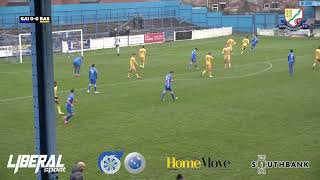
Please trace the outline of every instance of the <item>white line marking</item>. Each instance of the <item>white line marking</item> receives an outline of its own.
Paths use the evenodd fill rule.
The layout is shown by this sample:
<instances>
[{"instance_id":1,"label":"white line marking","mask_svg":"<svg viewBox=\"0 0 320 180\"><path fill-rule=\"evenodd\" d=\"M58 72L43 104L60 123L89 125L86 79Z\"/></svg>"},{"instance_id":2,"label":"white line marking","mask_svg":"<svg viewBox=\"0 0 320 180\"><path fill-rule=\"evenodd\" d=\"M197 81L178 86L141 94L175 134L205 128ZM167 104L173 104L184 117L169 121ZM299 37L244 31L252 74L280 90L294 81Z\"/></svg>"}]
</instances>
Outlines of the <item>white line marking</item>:
<instances>
[{"instance_id":1,"label":"white line marking","mask_svg":"<svg viewBox=\"0 0 320 180\"><path fill-rule=\"evenodd\" d=\"M265 62L259 62L251 63L235 66L236 67L246 66L254 64L260 64L262 63L269 64L269 67L261 71L256 72L244 75L232 76L224 77L212 78L215 79L224 79L239 78L251 76L262 73L271 69L273 65L269 62L271 61L267 61ZM110 86L121 85L134 83L139 82L143 82L163 79L158 77L156 78L152 78L137 80L125 82L121 82L109 84L103 83L105 84L100 84L99 87ZM24 99L31 98L34 96L21 96L23 97L19 97L4 99L0 99L0 103L2 102L6 102ZM201 80L201 78L193 79L186 79L182 78L181 80L179 77L178 81L180 80L184 81L191 80ZM189 72L177 74L178 75L190 74L199 73L199 71L195 72ZM71 91L69 90L61 90L63 91L59 91L59 93L63 93ZM88 88L77 88L79 89L74 89L77 90L85 90ZM273 61L277 61L284 60L284 58L280 59L271 60Z\"/></svg>"},{"instance_id":2,"label":"white line marking","mask_svg":"<svg viewBox=\"0 0 320 180\"><path fill-rule=\"evenodd\" d=\"M258 71L256 72L243 75L227 76L223 77L219 77L215 78L215 77L211 79L212 78L204 78L210 80L226 79L240 78L247 77L255 75L260 74L269 70L272 69L273 66L272 63L268 62L264 62L264 64L268 64L269 66L266 68L260 71ZM179 81L182 80L188 81L193 80L200 80L198 77L197 79L195 78L191 79L193 78L186 79L182 78L183 79L179 79Z\"/></svg>"}]
</instances>

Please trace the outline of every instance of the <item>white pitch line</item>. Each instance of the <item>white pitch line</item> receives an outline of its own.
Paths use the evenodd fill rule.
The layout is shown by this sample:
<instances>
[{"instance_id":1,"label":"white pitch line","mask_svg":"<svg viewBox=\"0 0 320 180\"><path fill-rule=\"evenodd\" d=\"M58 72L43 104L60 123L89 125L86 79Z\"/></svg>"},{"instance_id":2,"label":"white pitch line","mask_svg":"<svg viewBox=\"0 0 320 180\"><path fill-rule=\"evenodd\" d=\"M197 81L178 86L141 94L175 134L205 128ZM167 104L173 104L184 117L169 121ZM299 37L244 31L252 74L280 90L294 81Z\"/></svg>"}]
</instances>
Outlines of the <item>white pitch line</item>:
<instances>
[{"instance_id":1,"label":"white pitch line","mask_svg":"<svg viewBox=\"0 0 320 180\"><path fill-rule=\"evenodd\" d=\"M264 62L260 62L250 63L236 66L234 67L246 66L254 64L259 64L264 63L269 64L269 67L261 71L256 72L244 75L234 76L224 77L212 78L215 79L225 79L236 78L240 78L249 76L253 76L253 75L262 73L271 69L272 68L272 64L268 61ZM161 79L157 77L158 78L153 78L137 80L126 82L121 82L108 84L104 83L105 84L100 84L99 87L110 86L121 85L134 83L139 82L151 81L157 79ZM10 98L4 99L0 99L0 103L2 102L6 102L24 99L31 98L34 96L24 96L20 97ZM176 74L179 75L190 74L199 73L198 71L196 72L191 72ZM200 80L199 78L197 79L180 79L180 78L177 80ZM59 91L59 93L63 93L71 91L69 90L61 90L63 91ZM280 59L276 59L273 61L278 61L283 60L286 58L282 58ZM88 88L77 88L79 89L74 89L77 90L85 90Z\"/></svg>"},{"instance_id":2,"label":"white pitch line","mask_svg":"<svg viewBox=\"0 0 320 180\"><path fill-rule=\"evenodd\" d=\"M205 78L209 80L209 79L211 80L226 79L240 78L247 77L255 75L260 74L269 70L273 68L273 67L272 63L268 62L266 62L264 63L270 65L266 68L260 71L258 71L256 72L243 75L229 76L223 77L211 78L213 79L209 78ZM178 79L181 80L190 81L195 80L199 80L199 78L195 79L197 78L192 78L194 79L190 78L186 79L182 78L183 79Z\"/></svg>"}]
</instances>

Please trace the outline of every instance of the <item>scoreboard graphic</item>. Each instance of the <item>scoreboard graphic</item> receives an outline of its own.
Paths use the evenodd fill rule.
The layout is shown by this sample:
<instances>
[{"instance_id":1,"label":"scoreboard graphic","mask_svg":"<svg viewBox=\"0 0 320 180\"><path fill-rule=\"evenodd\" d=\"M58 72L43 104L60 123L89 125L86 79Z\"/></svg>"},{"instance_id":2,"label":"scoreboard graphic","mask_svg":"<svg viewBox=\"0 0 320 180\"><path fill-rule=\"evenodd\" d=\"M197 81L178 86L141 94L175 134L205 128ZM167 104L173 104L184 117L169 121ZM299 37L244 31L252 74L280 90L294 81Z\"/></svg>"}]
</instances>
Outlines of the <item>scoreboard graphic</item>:
<instances>
[{"instance_id":1,"label":"scoreboard graphic","mask_svg":"<svg viewBox=\"0 0 320 180\"><path fill-rule=\"evenodd\" d=\"M51 23L51 16L21 16L19 17L20 23L39 23L44 24Z\"/></svg>"}]
</instances>

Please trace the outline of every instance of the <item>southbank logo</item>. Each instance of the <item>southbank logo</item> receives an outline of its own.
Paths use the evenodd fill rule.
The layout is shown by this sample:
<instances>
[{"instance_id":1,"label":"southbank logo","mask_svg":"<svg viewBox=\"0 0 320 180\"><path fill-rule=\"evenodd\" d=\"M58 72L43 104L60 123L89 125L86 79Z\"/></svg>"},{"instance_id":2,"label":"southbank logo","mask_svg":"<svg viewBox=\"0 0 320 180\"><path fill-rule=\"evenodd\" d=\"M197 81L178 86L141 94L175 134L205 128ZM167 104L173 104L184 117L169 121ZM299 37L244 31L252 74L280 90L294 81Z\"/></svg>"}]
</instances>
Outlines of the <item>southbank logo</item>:
<instances>
[{"instance_id":1,"label":"southbank logo","mask_svg":"<svg viewBox=\"0 0 320 180\"><path fill-rule=\"evenodd\" d=\"M286 8L285 11L285 20L281 20L281 23L278 25L279 29L286 29L292 31L296 31L302 29L309 29L310 27L307 23L306 25L306 20L303 20L303 9L299 8Z\"/></svg>"},{"instance_id":2,"label":"southbank logo","mask_svg":"<svg viewBox=\"0 0 320 180\"><path fill-rule=\"evenodd\" d=\"M225 170L229 169L231 165L231 161L227 160L221 160L213 159L210 157L200 157L202 158L188 157L189 156L180 158L172 157L167 157L167 169L172 170L187 169L194 170L198 170L202 168L211 168L216 169Z\"/></svg>"},{"instance_id":3,"label":"southbank logo","mask_svg":"<svg viewBox=\"0 0 320 180\"><path fill-rule=\"evenodd\" d=\"M251 167L257 169L257 174L262 174L262 175L266 174L266 169L271 168L296 168L309 168L309 161L271 161L267 161L266 159L266 155L257 155L257 160L251 162Z\"/></svg>"}]
</instances>

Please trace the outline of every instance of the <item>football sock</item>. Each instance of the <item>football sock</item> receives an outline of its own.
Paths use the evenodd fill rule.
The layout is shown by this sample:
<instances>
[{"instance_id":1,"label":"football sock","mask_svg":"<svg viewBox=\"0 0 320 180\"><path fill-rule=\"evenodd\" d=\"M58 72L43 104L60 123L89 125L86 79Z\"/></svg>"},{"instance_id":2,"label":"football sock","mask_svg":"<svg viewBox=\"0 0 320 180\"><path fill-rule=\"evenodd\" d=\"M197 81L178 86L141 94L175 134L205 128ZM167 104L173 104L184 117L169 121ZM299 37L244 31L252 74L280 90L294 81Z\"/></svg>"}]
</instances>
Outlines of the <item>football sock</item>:
<instances>
[{"instance_id":1,"label":"football sock","mask_svg":"<svg viewBox=\"0 0 320 180\"><path fill-rule=\"evenodd\" d=\"M96 91L97 90L96 83L94 86L94 91Z\"/></svg>"},{"instance_id":2,"label":"football sock","mask_svg":"<svg viewBox=\"0 0 320 180\"><path fill-rule=\"evenodd\" d=\"M61 111L60 105L57 105L57 109L59 113L63 113Z\"/></svg>"},{"instance_id":3,"label":"football sock","mask_svg":"<svg viewBox=\"0 0 320 180\"><path fill-rule=\"evenodd\" d=\"M171 93L171 96L173 100L175 100L175 96L174 93Z\"/></svg>"},{"instance_id":4,"label":"football sock","mask_svg":"<svg viewBox=\"0 0 320 180\"><path fill-rule=\"evenodd\" d=\"M160 98L162 100L163 100L165 93L166 92L162 92Z\"/></svg>"},{"instance_id":5,"label":"football sock","mask_svg":"<svg viewBox=\"0 0 320 180\"><path fill-rule=\"evenodd\" d=\"M66 118L66 121L69 121L72 116L71 114L68 114Z\"/></svg>"}]
</instances>

